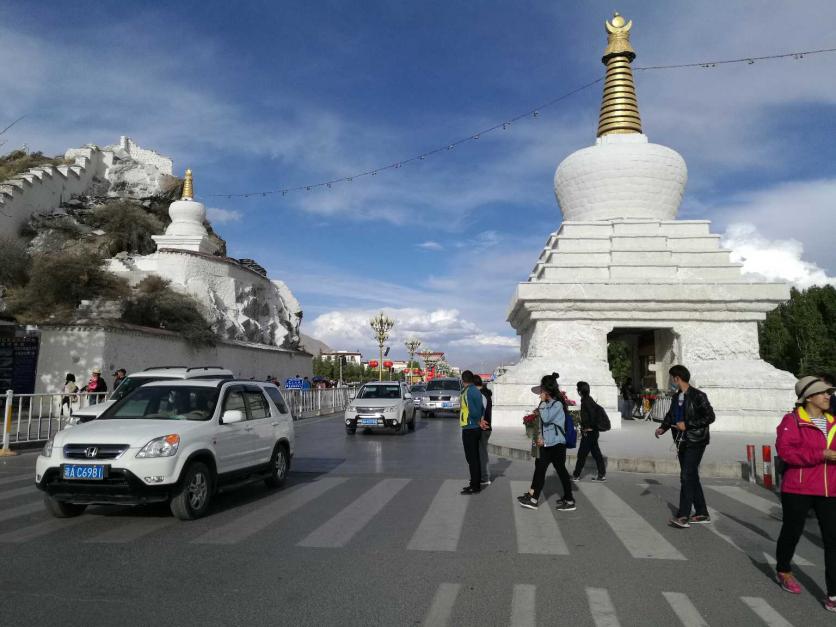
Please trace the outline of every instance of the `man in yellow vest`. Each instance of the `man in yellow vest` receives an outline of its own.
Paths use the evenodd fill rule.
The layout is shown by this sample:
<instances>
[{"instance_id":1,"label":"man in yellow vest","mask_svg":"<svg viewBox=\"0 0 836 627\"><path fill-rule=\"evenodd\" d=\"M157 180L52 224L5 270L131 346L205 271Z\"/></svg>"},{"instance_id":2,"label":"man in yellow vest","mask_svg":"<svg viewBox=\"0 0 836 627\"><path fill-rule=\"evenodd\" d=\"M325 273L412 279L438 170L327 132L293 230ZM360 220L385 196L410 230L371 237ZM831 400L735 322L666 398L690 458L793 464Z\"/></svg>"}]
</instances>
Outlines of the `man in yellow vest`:
<instances>
[{"instance_id":1,"label":"man in yellow vest","mask_svg":"<svg viewBox=\"0 0 836 627\"><path fill-rule=\"evenodd\" d=\"M481 392L473 385L475 378L471 370L464 370L461 376L463 387L461 395L460 425L462 429L462 439L465 455L469 468L470 482L460 493L464 495L478 494L481 490L480 442L482 429L481 425L484 409Z\"/></svg>"}]
</instances>

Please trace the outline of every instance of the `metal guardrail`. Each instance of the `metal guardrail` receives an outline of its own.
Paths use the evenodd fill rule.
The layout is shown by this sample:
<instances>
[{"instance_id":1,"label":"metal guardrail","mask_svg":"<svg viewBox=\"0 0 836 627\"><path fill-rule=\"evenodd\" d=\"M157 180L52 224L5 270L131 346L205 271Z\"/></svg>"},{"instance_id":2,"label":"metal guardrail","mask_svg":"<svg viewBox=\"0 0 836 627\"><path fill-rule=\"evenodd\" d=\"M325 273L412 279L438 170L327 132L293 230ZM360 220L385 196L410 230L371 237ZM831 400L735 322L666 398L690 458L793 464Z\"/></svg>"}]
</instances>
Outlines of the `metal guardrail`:
<instances>
[{"instance_id":1,"label":"metal guardrail","mask_svg":"<svg viewBox=\"0 0 836 627\"><path fill-rule=\"evenodd\" d=\"M93 394L83 393L69 394L59 393L37 394L15 394L10 390L5 393L3 417L3 450L8 450L12 444L45 442L66 427L73 411L107 399L107 394ZM354 387L299 390L281 390L292 416L296 420L343 411L353 397Z\"/></svg>"}]
</instances>

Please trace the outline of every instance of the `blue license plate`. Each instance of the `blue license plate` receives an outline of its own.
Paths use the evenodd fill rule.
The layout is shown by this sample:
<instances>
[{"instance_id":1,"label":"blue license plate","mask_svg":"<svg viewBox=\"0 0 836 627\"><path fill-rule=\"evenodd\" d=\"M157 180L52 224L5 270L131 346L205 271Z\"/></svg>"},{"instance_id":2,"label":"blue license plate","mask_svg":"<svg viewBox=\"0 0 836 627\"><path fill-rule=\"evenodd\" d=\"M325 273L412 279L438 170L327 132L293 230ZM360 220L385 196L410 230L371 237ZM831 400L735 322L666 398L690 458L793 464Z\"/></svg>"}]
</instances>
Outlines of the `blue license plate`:
<instances>
[{"instance_id":1,"label":"blue license plate","mask_svg":"<svg viewBox=\"0 0 836 627\"><path fill-rule=\"evenodd\" d=\"M447 408L452 408L452 406L453 406L451 402L444 402L442 405L442 407Z\"/></svg>"},{"instance_id":2,"label":"blue license plate","mask_svg":"<svg viewBox=\"0 0 836 627\"><path fill-rule=\"evenodd\" d=\"M377 421L378 422L376 418L361 418L359 421L361 425L377 425Z\"/></svg>"},{"instance_id":3,"label":"blue license plate","mask_svg":"<svg viewBox=\"0 0 836 627\"><path fill-rule=\"evenodd\" d=\"M70 480L103 480L105 477L105 465L82 465L68 464L63 466L63 478Z\"/></svg>"}]
</instances>

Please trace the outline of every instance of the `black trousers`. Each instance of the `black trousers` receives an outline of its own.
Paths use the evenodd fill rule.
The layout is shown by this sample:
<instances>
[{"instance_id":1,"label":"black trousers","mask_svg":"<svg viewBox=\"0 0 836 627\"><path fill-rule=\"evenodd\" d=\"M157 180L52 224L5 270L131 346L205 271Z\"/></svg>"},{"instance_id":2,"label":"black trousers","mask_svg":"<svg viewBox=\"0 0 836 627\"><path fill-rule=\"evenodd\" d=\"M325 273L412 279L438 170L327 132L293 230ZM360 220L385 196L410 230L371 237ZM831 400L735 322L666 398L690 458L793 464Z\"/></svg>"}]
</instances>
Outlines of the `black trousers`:
<instances>
[{"instance_id":1,"label":"black trousers","mask_svg":"<svg viewBox=\"0 0 836 627\"><path fill-rule=\"evenodd\" d=\"M579 477L584 467L587 457L591 453L597 465L597 472L599 477L605 476L606 472L603 456L600 450L598 442L599 436L599 432L594 430L592 431L583 431L581 434L581 440L578 450L576 464L573 474L576 478Z\"/></svg>"},{"instance_id":2,"label":"black trousers","mask_svg":"<svg viewBox=\"0 0 836 627\"><path fill-rule=\"evenodd\" d=\"M470 483L470 488L474 490L480 490L481 472L480 453L479 449L482 435L482 430L478 428L472 429L462 429L462 440L466 459L469 467Z\"/></svg>"},{"instance_id":3,"label":"black trousers","mask_svg":"<svg viewBox=\"0 0 836 627\"><path fill-rule=\"evenodd\" d=\"M823 540L825 555L825 576L828 596L836 596L836 498L786 493L782 493L781 497L783 514L783 522L776 549L777 571L784 573L791 572L791 562L795 549L804 529L808 512L812 508L816 515Z\"/></svg>"},{"instance_id":4,"label":"black trousers","mask_svg":"<svg viewBox=\"0 0 836 627\"><path fill-rule=\"evenodd\" d=\"M681 469L680 478L681 482L680 499L678 517L691 517L692 506L697 515L709 515L699 476L699 465L705 451L705 446L696 446L681 442L678 454Z\"/></svg>"},{"instance_id":5,"label":"black trousers","mask_svg":"<svg viewBox=\"0 0 836 627\"><path fill-rule=\"evenodd\" d=\"M572 486L569 474L565 466L566 456L566 448L565 444L558 444L553 446L540 448L540 456L535 461L535 468L531 486L534 498L539 499L545 480L546 473L549 465L553 465L560 479L562 486L564 499L568 501L573 501Z\"/></svg>"}]
</instances>

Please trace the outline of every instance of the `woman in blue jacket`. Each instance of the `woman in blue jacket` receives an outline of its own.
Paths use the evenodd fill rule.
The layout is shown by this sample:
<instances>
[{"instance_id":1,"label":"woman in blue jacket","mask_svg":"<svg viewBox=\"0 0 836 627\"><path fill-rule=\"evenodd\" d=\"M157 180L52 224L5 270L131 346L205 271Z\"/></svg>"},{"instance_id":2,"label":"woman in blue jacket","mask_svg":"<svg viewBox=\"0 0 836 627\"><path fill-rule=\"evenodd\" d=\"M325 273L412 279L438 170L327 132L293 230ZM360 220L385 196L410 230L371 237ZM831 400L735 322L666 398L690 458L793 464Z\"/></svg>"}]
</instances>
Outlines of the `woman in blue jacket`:
<instances>
[{"instance_id":1,"label":"woman in blue jacket","mask_svg":"<svg viewBox=\"0 0 836 627\"><path fill-rule=\"evenodd\" d=\"M541 401L536 411L539 416L542 430L537 442L539 448L539 456L535 461L535 469L530 489L528 493L519 497L520 506L531 509L537 509L540 495L545 482L546 473L549 465L554 465L561 482L563 490L563 499L558 502L557 509L561 511L572 511L576 509L570 476L565 466L566 453L565 427L568 414L557 381L558 375L555 373L542 377L540 386L532 388L532 392L539 394Z\"/></svg>"}]
</instances>

